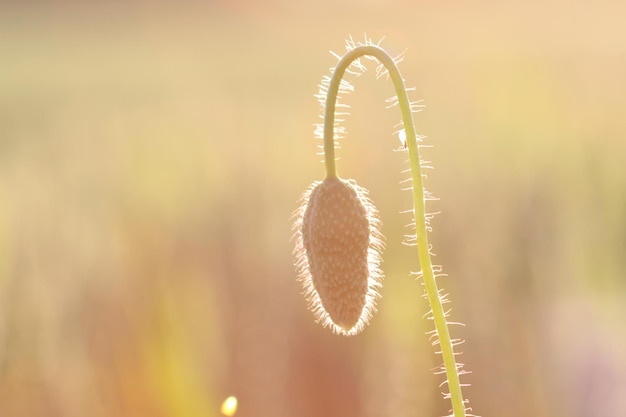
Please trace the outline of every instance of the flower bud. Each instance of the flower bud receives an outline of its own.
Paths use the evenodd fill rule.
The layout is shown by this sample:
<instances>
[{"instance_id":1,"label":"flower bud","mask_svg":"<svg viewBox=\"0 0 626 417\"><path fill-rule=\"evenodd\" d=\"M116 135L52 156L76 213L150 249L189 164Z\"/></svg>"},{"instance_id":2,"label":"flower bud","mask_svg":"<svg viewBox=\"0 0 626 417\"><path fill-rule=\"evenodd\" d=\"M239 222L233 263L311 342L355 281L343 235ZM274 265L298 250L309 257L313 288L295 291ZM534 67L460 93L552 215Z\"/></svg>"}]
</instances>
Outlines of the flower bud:
<instances>
[{"instance_id":1,"label":"flower bud","mask_svg":"<svg viewBox=\"0 0 626 417\"><path fill-rule=\"evenodd\" d=\"M356 335L368 322L375 310L375 302L379 295L377 290L382 280L382 274L379 267L382 244L377 211L367 196L367 190L359 186L352 180L345 180L337 178L328 178L323 181L314 183L304 194L294 227L296 232L296 255L300 276L310 308L316 316L317 321L332 328L334 332L346 335Z\"/></svg>"}]
</instances>

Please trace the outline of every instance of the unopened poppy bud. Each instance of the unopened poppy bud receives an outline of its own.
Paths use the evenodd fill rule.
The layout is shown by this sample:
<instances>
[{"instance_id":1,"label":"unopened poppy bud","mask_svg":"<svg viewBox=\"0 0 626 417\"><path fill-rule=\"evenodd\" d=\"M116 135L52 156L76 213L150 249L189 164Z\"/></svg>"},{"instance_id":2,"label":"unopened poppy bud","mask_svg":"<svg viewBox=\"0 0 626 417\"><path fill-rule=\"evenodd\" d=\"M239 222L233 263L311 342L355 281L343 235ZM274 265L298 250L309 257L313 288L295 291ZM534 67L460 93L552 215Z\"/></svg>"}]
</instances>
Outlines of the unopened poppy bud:
<instances>
[{"instance_id":1,"label":"unopened poppy bud","mask_svg":"<svg viewBox=\"0 0 626 417\"><path fill-rule=\"evenodd\" d=\"M355 181L331 177L315 183L305 192L294 227L296 231L296 254L300 275L310 307L319 322L326 326L330 326L334 332L346 335L353 335L359 332L369 321L375 309L375 302L379 295L377 291L382 279L380 268L380 250L382 246L379 221L377 211L367 196L367 190L357 185Z\"/></svg>"}]
</instances>

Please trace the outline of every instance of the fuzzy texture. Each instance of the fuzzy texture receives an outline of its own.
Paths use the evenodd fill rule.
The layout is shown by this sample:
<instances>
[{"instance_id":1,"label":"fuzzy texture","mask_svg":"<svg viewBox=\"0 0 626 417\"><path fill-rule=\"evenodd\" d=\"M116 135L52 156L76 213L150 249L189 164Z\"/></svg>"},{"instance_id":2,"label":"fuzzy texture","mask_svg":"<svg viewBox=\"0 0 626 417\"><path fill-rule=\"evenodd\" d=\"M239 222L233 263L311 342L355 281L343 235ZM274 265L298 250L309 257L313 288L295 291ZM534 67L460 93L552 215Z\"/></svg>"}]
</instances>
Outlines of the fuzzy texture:
<instances>
[{"instance_id":1,"label":"fuzzy texture","mask_svg":"<svg viewBox=\"0 0 626 417\"><path fill-rule=\"evenodd\" d=\"M339 334L352 335L359 333L369 321L375 310L375 304L383 276L380 270L382 239L377 211L367 196L367 191L353 181L336 178L328 178L321 182L316 182L304 193L294 226L296 234L296 245L295 252L299 274L309 306L317 321Z\"/></svg>"}]
</instances>

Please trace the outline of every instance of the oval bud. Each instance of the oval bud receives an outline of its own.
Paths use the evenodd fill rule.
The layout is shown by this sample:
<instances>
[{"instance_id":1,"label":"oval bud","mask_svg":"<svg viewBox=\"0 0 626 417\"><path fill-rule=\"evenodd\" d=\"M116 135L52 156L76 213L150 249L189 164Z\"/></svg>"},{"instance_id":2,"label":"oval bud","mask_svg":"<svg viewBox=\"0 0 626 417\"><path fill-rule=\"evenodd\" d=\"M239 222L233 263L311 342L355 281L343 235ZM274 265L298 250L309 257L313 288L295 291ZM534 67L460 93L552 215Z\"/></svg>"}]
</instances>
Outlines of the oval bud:
<instances>
[{"instance_id":1,"label":"oval bud","mask_svg":"<svg viewBox=\"0 0 626 417\"><path fill-rule=\"evenodd\" d=\"M367 196L367 190L357 185L355 181L336 178L328 178L323 181L314 183L304 194L295 225L297 239L295 251L301 278L310 307L319 323L331 327L334 332L346 335L358 334L368 322L375 310L375 302L379 295L377 290L382 280L380 268L382 242L377 211Z\"/></svg>"}]
</instances>

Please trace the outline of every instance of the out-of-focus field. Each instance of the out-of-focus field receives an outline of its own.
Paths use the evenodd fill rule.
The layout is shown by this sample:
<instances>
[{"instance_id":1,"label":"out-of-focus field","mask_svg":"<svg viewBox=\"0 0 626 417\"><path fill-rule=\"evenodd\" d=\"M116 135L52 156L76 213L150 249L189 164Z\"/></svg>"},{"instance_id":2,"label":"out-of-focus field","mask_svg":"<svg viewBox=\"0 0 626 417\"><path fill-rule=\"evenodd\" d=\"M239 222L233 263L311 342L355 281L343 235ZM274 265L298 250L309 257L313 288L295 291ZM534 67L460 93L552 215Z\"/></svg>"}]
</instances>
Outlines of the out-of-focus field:
<instances>
[{"instance_id":1,"label":"out-of-focus field","mask_svg":"<svg viewBox=\"0 0 626 417\"><path fill-rule=\"evenodd\" d=\"M416 116L419 133L427 135L425 158L434 162L425 186L441 199L428 206L436 215L430 240L448 277L440 280L452 300L451 320L466 323L452 334L466 340L459 358L468 368L466 393L476 414L503 417L626 416L626 6L621 2L474 2L467 4L374 1L344 2L232 1L167 5L151 2L80 5L75 2L13 2L0 8L0 417L219 416L221 403L229 394L239 397L238 417L438 416L446 414L450 404L440 396L442 376L432 374L439 361L425 334L433 324L421 317L428 311L421 284L408 275L419 268L415 248L400 245L409 222L410 194L400 189L407 165L393 132L400 113L384 106L393 89L388 81L375 79L373 68L354 82L356 91L345 99L352 107L340 153L339 173L368 188L382 215L387 243L383 264L386 276L378 313L364 333L351 339L335 336L312 321L293 269L290 219L302 190L324 174L312 128L318 119L317 84L336 60L327 51L343 52L347 35L362 39L364 32L395 55L407 50L400 70L427 108Z\"/></svg>"}]
</instances>

